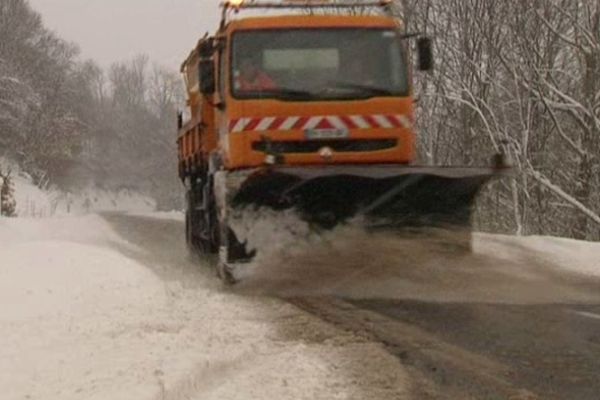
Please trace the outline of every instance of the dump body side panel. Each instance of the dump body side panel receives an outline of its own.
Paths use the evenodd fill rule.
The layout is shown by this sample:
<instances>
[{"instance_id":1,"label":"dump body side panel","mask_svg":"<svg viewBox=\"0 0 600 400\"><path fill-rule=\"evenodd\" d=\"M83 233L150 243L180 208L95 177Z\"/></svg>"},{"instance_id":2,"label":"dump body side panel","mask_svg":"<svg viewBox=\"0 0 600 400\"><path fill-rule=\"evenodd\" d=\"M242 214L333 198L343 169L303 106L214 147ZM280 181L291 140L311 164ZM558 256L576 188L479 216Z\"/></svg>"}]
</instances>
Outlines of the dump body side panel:
<instances>
[{"instance_id":1,"label":"dump body side panel","mask_svg":"<svg viewBox=\"0 0 600 400\"><path fill-rule=\"evenodd\" d=\"M217 145L215 114L215 109L212 104L214 96L203 96L200 92L199 67L200 58L198 49L206 40L200 40L196 49L194 49L181 68L185 80L188 97L187 103L189 110L190 119L183 126L179 132L177 141L178 145L179 170L181 179L188 175L196 174L206 169L209 154L216 149Z\"/></svg>"}]
</instances>

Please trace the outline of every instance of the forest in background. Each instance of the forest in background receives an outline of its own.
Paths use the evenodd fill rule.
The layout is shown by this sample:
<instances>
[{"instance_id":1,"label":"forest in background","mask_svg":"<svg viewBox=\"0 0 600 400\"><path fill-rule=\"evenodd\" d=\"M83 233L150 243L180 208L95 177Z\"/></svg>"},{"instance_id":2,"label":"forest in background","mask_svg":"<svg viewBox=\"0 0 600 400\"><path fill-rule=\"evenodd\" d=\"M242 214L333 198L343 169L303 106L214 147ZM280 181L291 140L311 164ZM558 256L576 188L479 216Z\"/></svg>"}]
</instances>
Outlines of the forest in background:
<instances>
[{"instance_id":1,"label":"forest in background","mask_svg":"<svg viewBox=\"0 0 600 400\"><path fill-rule=\"evenodd\" d=\"M600 241L600 1L579 0L537 0L525 2L500 2L493 0L395 0L394 11L405 20L408 32L422 32L435 38L435 72L415 75L421 162L448 165L488 165L492 155L502 149L515 166L514 178L497 181L486 190L477 206L476 223L481 230L518 234L545 234ZM106 188L129 187L156 197L161 209L180 206L180 184L176 177L174 117L183 97L179 74L153 65L146 56L113 65L106 72L90 61L79 61L77 48L49 32L25 0L3 0L0 5L0 155L14 157L41 187L52 184L67 188L91 182Z\"/></svg>"},{"instance_id":2,"label":"forest in background","mask_svg":"<svg viewBox=\"0 0 600 400\"><path fill-rule=\"evenodd\" d=\"M116 63L104 70L91 60L80 61L77 46L62 39L45 27L39 14L33 11L26 0L1 0L0 6L0 155L17 161L20 167L33 177L35 184L43 188L54 185L64 190L72 190L92 184L102 189L117 190L125 188L145 193L156 199L161 210L181 207L180 184L177 177L175 134L176 109L183 103L183 88L179 74L152 63L147 56L141 55L132 60Z\"/></svg>"},{"instance_id":3,"label":"forest in background","mask_svg":"<svg viewBox=\"0 0 600 400\"><path fill-rule=\"evenodd\" d=\"M476 223L484 230L528 235L542 234L600 241L600 0L543 0L521 1L471 0L401 0L395 3L397 13L405 20L408 32L422 32L434 38L436 68L432 75L417 74L418 118L421 157L424 162L435 164L474 165L487 163L494 152L504 151L514 165L514 179L503 179L490 186L479 201Z\"/></svg>"}]
</instances>

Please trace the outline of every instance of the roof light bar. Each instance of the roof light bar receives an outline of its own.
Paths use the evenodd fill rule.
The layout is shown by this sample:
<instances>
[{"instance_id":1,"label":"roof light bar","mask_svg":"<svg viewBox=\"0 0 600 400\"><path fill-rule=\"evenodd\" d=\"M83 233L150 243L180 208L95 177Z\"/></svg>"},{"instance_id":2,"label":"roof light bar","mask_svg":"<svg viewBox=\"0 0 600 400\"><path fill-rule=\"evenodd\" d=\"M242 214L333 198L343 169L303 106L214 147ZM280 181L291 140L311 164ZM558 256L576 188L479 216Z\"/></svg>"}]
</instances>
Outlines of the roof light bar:
<instances>
[{"instance_id":1,"label":"roof light bar","mask_svg":"<svg viewBox=\"0 0 600 400\"><path fill-rule=\"evenodd\" d=\"M240 11L238 10L265 9L311 9L315 8L320 9L346 9L359 7L368 8L381 8L385 11L391 11L392 0L370 0L347 2L341 3L324 0L311 1L309 0L289 0L278 2L262 2L251 0L227 0L220 5L223 9L221 24L222 28L226 22L227 13L229 10Z\"/></svg>"},{"instance_id":2,"label":"roof light bar","mask_svg":"<svg viewBox=\"0 0 600 400\"><path fill-rule=\"evenodd\" d=\"M341 3L323 0L314 1L306 0L290 0L278 2L263 2L243 0L228 0L222 3L222 6L230 8L246 8L250 9L263 8L342 8L365 7L386 7L391 4L392 0L368 0L362 1L358 0L351 2L345 2Z\"/></svg>"}]
</instances>

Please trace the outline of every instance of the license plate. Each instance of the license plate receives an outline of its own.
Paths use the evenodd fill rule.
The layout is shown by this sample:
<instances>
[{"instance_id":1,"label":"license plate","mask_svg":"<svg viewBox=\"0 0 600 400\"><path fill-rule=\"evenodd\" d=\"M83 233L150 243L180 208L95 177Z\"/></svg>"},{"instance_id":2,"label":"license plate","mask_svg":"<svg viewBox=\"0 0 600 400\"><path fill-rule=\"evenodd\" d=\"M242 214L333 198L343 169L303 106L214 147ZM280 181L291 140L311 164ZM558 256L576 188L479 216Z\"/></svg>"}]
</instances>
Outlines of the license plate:
<instances>
[{"instance_id":1,"label":"license plate","mask_svg":"<svg viewBox=\"0 0 600 400\"><path fill-rule=\"evenodd\" d=\"M349 130L342 128L334 128L332 129L309 129L305 130L305 134L307 139L311 140L328 139L341 139L349 137Z\"/></svg>"}]
</instances>

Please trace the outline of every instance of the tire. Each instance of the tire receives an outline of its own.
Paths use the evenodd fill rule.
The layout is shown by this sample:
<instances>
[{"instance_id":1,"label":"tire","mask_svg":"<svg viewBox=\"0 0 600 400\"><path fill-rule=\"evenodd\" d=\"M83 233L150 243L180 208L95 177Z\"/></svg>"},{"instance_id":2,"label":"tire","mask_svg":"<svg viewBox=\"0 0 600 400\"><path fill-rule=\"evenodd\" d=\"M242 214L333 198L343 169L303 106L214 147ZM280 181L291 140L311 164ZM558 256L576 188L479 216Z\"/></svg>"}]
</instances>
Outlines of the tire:
<instances>
[{"instance_id":1,"label":"tire","mask_svg":"<svg viewBox=\"0 0 600 400\"><path fill-rule=\"evenodd\" d=\"M192 216L193 205L190 193L188 192L186 195L187 200L185 218L185 233L186 247L188 252L188 256L192 261L196 261L198 255L198 250L197 245L195 242L193 231L193 214Z\"/></svg>"},{"instance_id":2,"label":"tire","mask_svg":"<svg viewBox=\"0 0 600 400\"><path fill-rule=\"evenodd\" d=\"M186 194L186 200L187 206L185 220L185 230L186 242L191 252L197 254L217 254L219 247L219 226L217 216L216 204L212 189L206 192L197 186L193 186ZM204 196L208 196L206 204L201 207L197 207L203 203Z\"/></svg>"}]
</instances>

